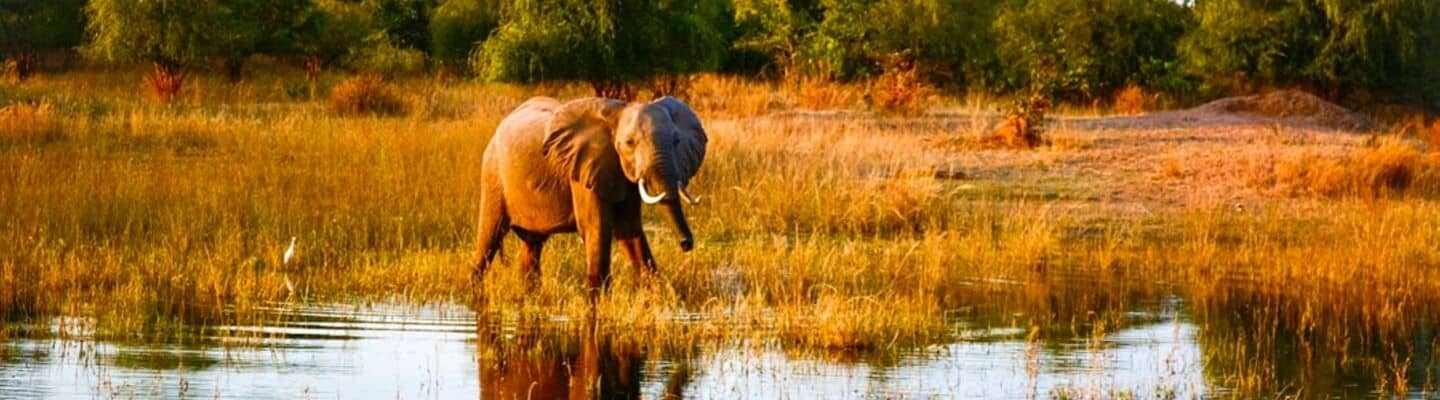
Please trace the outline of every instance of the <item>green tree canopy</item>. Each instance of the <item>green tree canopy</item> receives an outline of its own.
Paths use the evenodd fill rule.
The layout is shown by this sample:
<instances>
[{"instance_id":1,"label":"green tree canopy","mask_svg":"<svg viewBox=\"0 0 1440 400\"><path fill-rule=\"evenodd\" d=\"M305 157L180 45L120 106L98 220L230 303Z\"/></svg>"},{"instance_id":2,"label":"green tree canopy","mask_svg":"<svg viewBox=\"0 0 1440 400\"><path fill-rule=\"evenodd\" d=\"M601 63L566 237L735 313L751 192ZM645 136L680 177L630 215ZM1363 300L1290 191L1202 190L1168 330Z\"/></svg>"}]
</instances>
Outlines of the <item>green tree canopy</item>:
<instances>
[{"instance_id":1,"label":"green tree canopy","mask_svg":"<svg viewBox=\"0 0 1440 400\"><path fill-rule=\"evenodd\" d=\"M253 54L265 54L275 56L288 56L301 54L307 43L316 40L320 28L317 10L312 0L218 0L225 9L225 25L216 44L226 64L226 73L231 80L238 80L245 60Z\"/></svg>"},{"instance_id":2,"label":"green tree canopy","mask_svg":"<svg viewBox=\"0 0 1440 400\"><path fill-rule=\"evenodd\" d=\"M1036 90L1069 98L1089 98L1106 93L1128 83L1152 86L1176 69L1177 52L1175 44L1191 25L1189 10L1170 0L1029 0L1015 3L1000 12L993 25L998 63L1004 66L1007 86L1016 89Z\"/></svg>"},{"instance_id":3,"label":"green tree canopy","mask_svg":"<svg viewBox=\"0 0 1440 400\"><path fill-rule=\"evenodd\" d=\"M651 0L647 1L517 0L502 19L501 25L473 57L474 68L482 78L498 81L528 83L556 80L576 80L590 82L600 95L614 95L625 84L661 75L690 73L717 68L723 49L722 36L704 21L704 2Z\"/></svg>"},{"instance_id":4,"label":"green tree canopy","mask_svg":"<svg viewBox=\"0 0 1440 400\"><path fill-rule=\"evenodd\" d=\"M809 36L803 47L803 56L813 72L844 79L862 78L878 72L877 63L880 59L895 55L904 55L922 63L937 68L936 72L958 82L980 77L993 56L989 27L1001 0L825 0L823 18L814 34Z\"/></svg>"},{"instance_id":5,"label":"green tree canopy","mask_svg":"<svg viewBox=\"0 0 1440 400\"><path fill-rule=\"evenodd\" d=\"M87 7L88 29L91 40L86 50L98 59L115 62L149 61L162 68L177 68L213 59L218 53L217 45L223 41L222 33L227 27L227 12L224 6L216 0L91 0Z\"/></svg>"},{"instance_id":6,"label":"green tree canopy","mask_svg":"<svg viewBox=\"0 0 1440 400\"><path fill-rule=\"evenodd\" d=\"M474 48L486 39L499 24L501 5L499 0L444 0L431 12L430 29L431 56L445 64L459 64L465 62Z\"/></svg>"},{"instance_id":7,"label":"green tree canopy","mask_svg":"<svg viewBox=\"0 0 1440 400\"><path fill-rule=\"evenodd\" d=\"M69 49L79 45L83 36L84 26L82 15L84 0L49 0L45 1L25 0L0 0L0 59L9 59L17 77L22 80L29 74L36 53L51 50Z\"/></svg>"},{"instance_id":8,"label":"green tree canopy","mask_svg":"<svg viewBox=\"0 0 1440 400\"><path fill-rule=\"evenodd\" d=\"M1303 84L1334 95L1359 87L1380 88L1433 96L1438 90L1433 77L1440 61L1440 2L1432 0L1397 0L1387 1L1339 0L1200 0L1194 5L1199 26L1183 40L1182 48L1188 67L1217 83Z\"/></svg>"}]
</instances>

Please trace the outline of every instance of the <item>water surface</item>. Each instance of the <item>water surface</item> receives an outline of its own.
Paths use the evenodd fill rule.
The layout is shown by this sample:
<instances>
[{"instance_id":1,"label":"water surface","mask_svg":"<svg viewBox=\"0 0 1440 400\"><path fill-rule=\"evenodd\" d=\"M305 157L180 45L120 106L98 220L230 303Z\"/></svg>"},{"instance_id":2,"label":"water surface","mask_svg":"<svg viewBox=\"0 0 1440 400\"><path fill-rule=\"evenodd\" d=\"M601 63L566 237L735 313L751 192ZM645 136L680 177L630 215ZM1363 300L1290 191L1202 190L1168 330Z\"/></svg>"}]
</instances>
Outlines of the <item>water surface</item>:
<instances>
[{"instance_id":1,"label":"water surface","mask_svg":"<svg viewBox=\"0 0 1440 400\"><path fill-rule=\"evenodd\" d=\"M773 341L737 340L678 352L597 335L578 318L554 318L538 326L567 326L552 332L511 322L478 322L475 315L460 307L356 306L291 306L275 309L287 317L274 326L223 326L205 330L228 334L193 337L188 343L130 344L79 339L12 339L0 346L0 392L4 398L210 398L233 399L306 398L375 398L400 399L597 397L604 398L1043 398L1067 394L1084 397L1194 398L1226 393L1223 371L1207 370L1202 327L1191 321L1180 306L1174 303L1130 312L1123 328L1101 334L1027 342L1025 328L983 326L975 321L955 320L954 338L932 346L869 354L792 349ZM1367 393L1369 382L1328 386L1328 391ZM269 338L243 345L225 343L246 332ZM49 329L59 330L76 324L57 320Z\"/></svg>"}]
</instances>

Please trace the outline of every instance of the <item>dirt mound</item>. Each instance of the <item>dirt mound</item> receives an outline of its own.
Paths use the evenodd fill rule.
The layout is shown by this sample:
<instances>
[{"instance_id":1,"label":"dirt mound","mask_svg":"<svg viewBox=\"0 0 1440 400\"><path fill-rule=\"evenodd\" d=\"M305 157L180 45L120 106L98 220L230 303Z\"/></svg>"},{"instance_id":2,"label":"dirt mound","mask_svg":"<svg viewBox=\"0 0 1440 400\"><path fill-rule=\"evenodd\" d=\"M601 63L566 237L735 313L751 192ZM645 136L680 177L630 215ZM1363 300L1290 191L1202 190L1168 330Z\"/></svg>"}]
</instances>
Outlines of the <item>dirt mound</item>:
<instances>
[{"instance_id":1,"label":"dirt mound","mask_svg":"<svg viewBox=\"0 0 1440 400\"><path fill-rule=\"evenodd\" d=\"M1365 132L1381 129L1381 126L1365 116L1305 92L1293 90L1279 90L1260 95L1224 98L1197 107L1194 111L1202 113L1225 114L1245 114L1284 119L1293 119L1315 124L1332 129Z\"/></svg>"}]
</instances>

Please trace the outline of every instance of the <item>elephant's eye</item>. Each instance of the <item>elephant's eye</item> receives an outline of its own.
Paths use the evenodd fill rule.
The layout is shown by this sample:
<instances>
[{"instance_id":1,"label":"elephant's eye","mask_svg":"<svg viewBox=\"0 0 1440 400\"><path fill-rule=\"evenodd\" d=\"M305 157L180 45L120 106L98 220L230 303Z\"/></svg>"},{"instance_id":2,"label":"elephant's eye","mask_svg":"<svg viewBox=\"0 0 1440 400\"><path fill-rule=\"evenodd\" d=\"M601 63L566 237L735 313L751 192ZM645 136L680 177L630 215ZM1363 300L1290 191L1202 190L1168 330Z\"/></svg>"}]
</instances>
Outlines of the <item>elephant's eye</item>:
<instances>
[{"instance_id":1,"label":"elephant's eye","mask_svg":"<svg viewBox=\"0 0 1440 400\"><path fill-rule=\"evenodd\" d=\"M635 145L635 140L632 138L628 139L626 139L624 143L628 147L634 147Z\"/></svg>"}]
</instances>

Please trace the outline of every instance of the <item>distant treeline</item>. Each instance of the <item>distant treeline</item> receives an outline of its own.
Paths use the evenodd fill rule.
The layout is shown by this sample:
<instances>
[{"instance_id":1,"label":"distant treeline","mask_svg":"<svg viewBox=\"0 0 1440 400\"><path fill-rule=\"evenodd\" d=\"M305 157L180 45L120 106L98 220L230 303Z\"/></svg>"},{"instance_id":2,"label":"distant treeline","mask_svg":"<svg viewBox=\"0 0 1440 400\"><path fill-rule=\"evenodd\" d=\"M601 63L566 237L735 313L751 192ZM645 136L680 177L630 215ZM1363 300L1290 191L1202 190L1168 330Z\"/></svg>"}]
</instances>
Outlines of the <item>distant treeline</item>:
<instances>
[{"instance_id":1,"label":"distant treeline","mask_svg":"<svg viewBox=\"0 0 1440 400\"><path fill-rule=\"evenodd\" d=\"M1265 87L1298 86L1332 98L1370 99L1440 108L1440 0L555 0L0 0L0 52L13 76L30 73L38 54L73 49L96 61L154 63L157 73L183 76L185 71L215 68L238 80L249 56L262 54L304 65L312 74L331 67L391 74L441 69L502 82L586 81L602 92L661 78L710 71L774 78L798 77L861 81L895 68L914 68L934 86L953 91L1032 92L1078 101L1106 98L1128 85L1185 98L1239 92Z\"/></svg>"}]
</instances>

